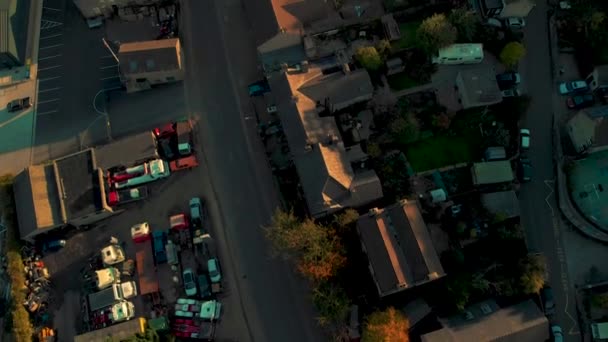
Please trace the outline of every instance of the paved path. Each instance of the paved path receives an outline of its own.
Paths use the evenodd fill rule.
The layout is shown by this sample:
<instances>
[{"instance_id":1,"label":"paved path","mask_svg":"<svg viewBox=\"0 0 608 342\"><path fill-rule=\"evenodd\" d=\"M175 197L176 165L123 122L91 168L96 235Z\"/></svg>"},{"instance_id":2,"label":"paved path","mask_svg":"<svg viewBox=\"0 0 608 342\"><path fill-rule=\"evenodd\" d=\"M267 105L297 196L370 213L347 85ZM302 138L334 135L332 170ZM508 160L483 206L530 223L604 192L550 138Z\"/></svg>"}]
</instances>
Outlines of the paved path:
<instances>
[{"instance_id":1,"label":"paved path","mask_svg":"<svg viewBox=\"0 0 608 342\"><path fill-rule=\"evenodd\" d=\"M255 125L244 108L249 108L246 86L258 77L254 39L241 3L237 1L183 1L182 30L186 63L189 69L185 83L187 105L191 113L200 119L198 126L204 157L202 164L207 170L212 186L205 189L214 226L224 228L218 239L220 255L224 270L233 273L225 312L230 314L231 324L220 324L218 338L242 341L274 342L295 341L322 341L314 322L307 289L286 263L270 256L268 245L262 234L261 226L267 224L272 212L278 205L277 193L273 186L271 175L255 135Z\"/></svg>"},{"instance_id":2,"label":"paved path","mask_svg":"<svg viewBox=\"0 0 608 342\"><path fill-rule=\"evenodd\" d=\"M546 256L549 274L549 283L554 290L557 311L554 322L561 325L565 333L565 341L581 340L576 317L574 290L569 278L566 259L564 254L563 237L565 226L561 220L553 189L555 188L554 177L552 133L555 86L553 82L551 66L547 11L549 6L544 2L539 2L528 18L524 41L527 48L527 55L521 64L520 71L531 99L530 107L520 126L531 130L532 140L529 156L534 166L534 177L532 182L522 185L520 195L521 217L530 250L541 252Z\"/></svg>"}]
</instances>

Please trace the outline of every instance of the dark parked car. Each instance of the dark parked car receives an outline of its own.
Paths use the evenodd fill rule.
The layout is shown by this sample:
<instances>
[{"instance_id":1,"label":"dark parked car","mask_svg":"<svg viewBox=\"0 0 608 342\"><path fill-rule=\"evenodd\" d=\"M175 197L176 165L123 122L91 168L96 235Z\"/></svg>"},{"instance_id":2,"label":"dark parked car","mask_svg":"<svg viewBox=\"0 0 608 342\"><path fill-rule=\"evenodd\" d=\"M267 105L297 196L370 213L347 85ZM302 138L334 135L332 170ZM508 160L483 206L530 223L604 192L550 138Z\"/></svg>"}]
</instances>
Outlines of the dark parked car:
<instances>
[{"instance_id":1,"label":"dark parked car","mask_svg":"<svg viewBox=\"0 0 608 342\"><path fill-rule=\"evenodd\" d=\"M256 82L249 85L248 87L249 95L253 97L254 96L261 96L265 94L266 93L270 92L270 88L269 84L267 80L261 80Z\"/></svg>"},{"instance_id":2,"label":"dark parked car","mask_svg":"<svg viewBox=\"0 0 608 342\"><path fill-rule=\"evenodd\" d=\"M30 98L30 97L14 100L8 103L7 107L7 111L10 112L15 112L28 108L32 106L32 102Z\"/></svg>"},{"instance_id":3,"label":"dark parked car","mask_svg":"<svg viewBox=\"0 0 608 342\"><path fill-rule=\"evenodd\" d=\"M566 102L568 108L573 109L579 109L588 107L592 106L595 102L595 100L592 94L580 94L582 95L577 95L569 97Z\"/></svg>"},{"instance_id":4,"label":"dark parked car","mask_svg":"<svg viewBox=\"0 0 608 342\"><path fill-rule=\"evenodd\" d=\"M500 90L506 90L514 88L517 85L521 83L521 78L519 73L513 72L507 72L500 74L496 75L496 79L499 86Z\"/></svg>"},{"instance_id":5,"label":"dark parked car","mask_svg":"<svg viewBox=\"0 0 608 342\"><path fill-rule=\"evenodd\" d=\"M198 276L198 284L201 298L205 299L212 296L211 288L211 285L207 275L203 274Z\"/></svg>"},{"instance_id":6,"label":"dark parked car","mask_svg":"<svg viewBox=\"0 0 608 342\"><path fill-rule=\"evenodd\" d=\"M553 315L555 312L555 305L553 293L551 287L546 287L541 290L541 295L543 302L543 307L546 315L549 316Z\"/></svg>"},{"instance_id":7,"label":"dark parked car","mask_svg":"<svg viewBox=\"0 0 608 342\"><path fill-rule=\"evenodd\" d=\"M529 159L524 157L521 157L519 161L518 175L520 179L521 182L527 182L531 181L532 173L532 167L531 163Z\"/></svg>"},{"instance_id":8,"label":"dark parked car","mask_svg":"<svg viewBox=\"0 0 608 342\"><path fill-rule=\"evenodd\" d=\"M167 256L165 247L167 243L167 234L161 231L153 232L153 244L154 254L155 260L157 265L167 262Z\"/></svg>"}]
</instances>

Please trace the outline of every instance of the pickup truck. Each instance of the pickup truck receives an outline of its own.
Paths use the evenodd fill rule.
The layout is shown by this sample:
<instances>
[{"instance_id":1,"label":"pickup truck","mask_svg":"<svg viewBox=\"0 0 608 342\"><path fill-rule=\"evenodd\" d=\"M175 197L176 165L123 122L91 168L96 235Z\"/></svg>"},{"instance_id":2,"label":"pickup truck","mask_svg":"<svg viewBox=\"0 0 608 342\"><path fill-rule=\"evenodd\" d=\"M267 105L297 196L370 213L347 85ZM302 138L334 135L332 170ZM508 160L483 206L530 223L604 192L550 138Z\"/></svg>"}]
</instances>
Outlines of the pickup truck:
<instances>
[{"instance_id":1,"label":"pickup truck","mask_svg":"<svg viewBox=\"0 0 608 342\"><path fill-rule=\"evenodd\" d=\"M129 320L135 316L135 308L133 303L129 301L121 301L107 308L93 313L92 316L95 322L99 322L105 326L116 323Z\"/></svg>"},{"instance_id":2,"label":"pickup truck","mask_svg":"<svg viewBox=\"0 0 608 342\"><path fill-rule=\"evenodd\" d=\"M134 280L119 284L114 284L110 287L95 293L89 294L88 298L89 302L89 310L92 312L111 306L116 303L133 297L137 295L137 289Z\"/></svg>"},{"instance_id":3,"label":"pickup truck","mask_svg":"<svg viewBox=\"0 0 608 342\"><path fill-rule=\"evenodd\" d=\"M147 198L148 194L148 189L144 186L134 188L121 190L116 190L109 192L108 197L108 205L113 206L117 206Z\"/></svg>"},{"instance_id":4,"label":"pickup truck","mask_svg":"<svg viewBox=\"0 0 608 342\"><path fill-rule=\"evenodd\" d=\"M170 162L169 167L171 172L175 172L180 170L191 169L198 166L199 164L196 155L192 154L192 155L174 160Z\"/></svg>"}]
</instances>

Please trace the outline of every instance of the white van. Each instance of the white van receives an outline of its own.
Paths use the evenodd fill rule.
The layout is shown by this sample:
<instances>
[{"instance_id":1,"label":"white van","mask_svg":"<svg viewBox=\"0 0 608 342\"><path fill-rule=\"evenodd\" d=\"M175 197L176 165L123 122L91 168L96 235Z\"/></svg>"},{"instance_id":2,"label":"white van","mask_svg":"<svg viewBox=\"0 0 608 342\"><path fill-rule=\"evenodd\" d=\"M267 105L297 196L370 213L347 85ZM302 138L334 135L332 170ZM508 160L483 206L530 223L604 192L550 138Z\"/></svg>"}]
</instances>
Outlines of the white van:
<instances>
[{"instance_id":1,"label":"white van","mask_svg":"<svg viewBox=\"0 0 608 342\"><path fill-rule=\"evenodd\" d=\"M438 54L432 58L432 63L437 64L453 65L460 64L474 64L481 63L484 57L483 44L454 44L439 50Z\"/></svg>"}]
</instances>

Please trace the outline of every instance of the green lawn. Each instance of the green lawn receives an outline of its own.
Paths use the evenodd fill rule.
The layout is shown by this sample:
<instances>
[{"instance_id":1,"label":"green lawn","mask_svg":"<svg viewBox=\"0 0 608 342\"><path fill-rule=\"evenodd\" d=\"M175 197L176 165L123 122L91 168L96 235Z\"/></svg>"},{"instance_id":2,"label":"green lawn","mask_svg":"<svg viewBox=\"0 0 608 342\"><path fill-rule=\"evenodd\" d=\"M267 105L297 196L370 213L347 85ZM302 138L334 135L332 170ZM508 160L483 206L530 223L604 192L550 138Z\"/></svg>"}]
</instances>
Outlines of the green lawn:
<instances>
[{"instance_id":1,"label":"green lawn","mask_svg":"<svg viewBox=\"0 0 608 342\"><path fill-rule=\"evenodd\" d=\"M419 172L459 163L473 161L476 156L479 142L475 134L463 136L436 136L409 144L404 148L408 160L414 170Z\"/></svg>"},{"instance_id":2,"label":"green lawn","mask_svg":"<svg viewBox=\"0 0 608 342\"><path fill-rule=\"evenodd\" d=\"M396 41L392 43L393 50L397 51L408 48L414 47L416 44L416 32L422 21L414 21L412 22L400 23L399 25L401 36L400 40Z\"/></svg>"},{"instance_id":3,"label":"green lawn","mask_svg":"<svg viewBox=\"0 0 608 342\"><path fill-rule=\"evenodd\" d=\"M420 83L414 80L408 76L406 72L402 72L400 73L388 76L387 77L388 82L391 89L396 90L400 90L413 87L420 85Z\"/></svg>"}]
</instances>

